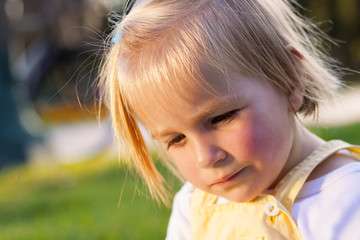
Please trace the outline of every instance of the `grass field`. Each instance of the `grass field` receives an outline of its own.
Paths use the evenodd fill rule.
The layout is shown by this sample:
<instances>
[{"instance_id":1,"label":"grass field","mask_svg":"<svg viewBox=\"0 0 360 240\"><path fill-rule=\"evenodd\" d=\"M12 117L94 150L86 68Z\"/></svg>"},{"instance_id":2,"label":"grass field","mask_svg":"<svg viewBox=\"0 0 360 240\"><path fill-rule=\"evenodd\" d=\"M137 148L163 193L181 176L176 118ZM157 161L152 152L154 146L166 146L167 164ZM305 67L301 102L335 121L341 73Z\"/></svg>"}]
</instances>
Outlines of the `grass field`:
<instances>
[{"instance_id":1,"label":"grass field","mask_svg":"<svg viewBox=\"0 0 360 240\"><path fill-rule=\"evenodd\" d=\"M100 155L84 163L73 165L25 165L1 170L0 175L0 240L15 239L43 240L52 239L74 239L78 240L85 239L164 239L170 210L163 206L159 206L149 198L144 187L140 184L134 183L134 179L126 174L123 170L116 166L116 159L104 160L104 156ZM316 133L326 139L340 138L355 144L360 144L360 124L333 129L311 129ZM181 185L171 178L168 182L176 189ZM120 204L119 200L122 192Z\"/></svg>"},{"instance_id":2,"label":"grass field","mask_svg":"<svg viewBox=\"0 0 360 240\"><path fill-rule=\"evenodd\" d=\"M100 163L100 158L74 166L24 166L2 171L0 177L0 240L15 239L32 239L36 240L47 239L139 239L164 239L168 220L170 213L170 209L159 205L147 197L146 191L141 184L135 184L134 179L118 168L115 163L117 159L113 159L114 164ZM179 187L179 183L171 185ZM100 169L95 171L93 166ZM121 192L122 194L121 201L119 202Z\"/></svg>"},{"instance_id":3,"label":"grass field","mask_svg":"<svg viewBox=\"0 0 360 240\"><path fill-rule=\"evenodd\" d=\"M352 144L360 145L360 123L349 126L345 126L336 128L322 128L320 127L316 128L314 127L310 129L319 136L326 140L337 139L341 139L348 142Z\"/></svg>"}]
</instances>

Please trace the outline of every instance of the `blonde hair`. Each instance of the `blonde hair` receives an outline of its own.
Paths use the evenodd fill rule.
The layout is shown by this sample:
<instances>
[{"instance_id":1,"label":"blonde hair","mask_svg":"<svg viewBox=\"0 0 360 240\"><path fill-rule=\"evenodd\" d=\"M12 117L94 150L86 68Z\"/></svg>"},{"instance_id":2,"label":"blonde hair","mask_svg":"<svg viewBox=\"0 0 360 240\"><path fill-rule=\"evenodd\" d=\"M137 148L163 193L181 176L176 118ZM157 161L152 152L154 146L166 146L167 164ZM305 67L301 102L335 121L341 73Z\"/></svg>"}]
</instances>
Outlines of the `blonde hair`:
<instances>
[{"instance_id":1,"label":"blonde hair","mask_svg":"<svg viewBox=\"0 0 360 240\"><path fill-rule=\"evenodd\" d=\"M284 93L288 94L296 88L301 89L304 95L303 105L298 112L307 115L315 114L319 103L325 99L331 99L339 83L333 62L324 52L322 46L323 39L328 40L316 26L300 17L296 10L296 3L283 0L158 0L138 1L133 8L116 27L114 33L121 31L121 38L118 43L112 44L107 53L100 77L100 84L105 101L109 108L115 132L119 139L123 139L132 157L132 162L149 187L151 195L159 201L167 202L167 191L163 184L164 180L157 170L138 127L134 110L134 105L138 98L147 96L149 89L158 94L181 94L182 89L178 88L182 82L216 93L203 77L202 70L203 65L227 76L230 71L249 74L259 79L264 79ZM301 61L286 49L287 44L292 46L303 56Z\"/></svg>"}]
</instances>

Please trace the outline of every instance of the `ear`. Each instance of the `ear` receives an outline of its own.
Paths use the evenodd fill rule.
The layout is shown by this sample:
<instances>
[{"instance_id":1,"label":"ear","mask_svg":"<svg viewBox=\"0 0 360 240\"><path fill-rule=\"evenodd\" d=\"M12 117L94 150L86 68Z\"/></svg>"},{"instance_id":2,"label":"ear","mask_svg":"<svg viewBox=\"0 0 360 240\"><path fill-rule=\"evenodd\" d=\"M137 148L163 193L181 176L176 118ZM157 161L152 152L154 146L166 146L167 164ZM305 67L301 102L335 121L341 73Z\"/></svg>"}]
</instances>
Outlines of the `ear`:
<instances>
[{"instance_id":1,"label":"ear","mask_svg":"<svg viewBox=\"0 0 360 240\"><path fill-rule=\"evenodd\" d=\"M304 58L302 54L295 48L291 45L289 44L284 47L295 56L299 58L299 60L303 60Z\"/></svg>"},{"instance_id":2,"label":"ear","mask_svg":"<svg viewBox=\"0 0 360 240\"><path fill-rule=\"evenodd\" d=\"M304 89L300 86L297 83L297 86L292 89L289 93L288 95L289 105L289 111L296 113L301 107L303 103L304 93ZM291 45L286 45L285 48L295 56L299 61L300 62L304 59L303 55L295 48Z\"/></svg>"},{"instance_id":3,"label":"ear","mask_svg":"<svg viewBox=\"0 0 360 240\"><path fill-rule=\"evenodd\" d=\"M288 95L288 100L289 104L288 108L289 112L294 112L295 114L298 110L299 111L303 104L304 97L303 90L299 87L295 87Z\"/></svg>"}]
</instances>

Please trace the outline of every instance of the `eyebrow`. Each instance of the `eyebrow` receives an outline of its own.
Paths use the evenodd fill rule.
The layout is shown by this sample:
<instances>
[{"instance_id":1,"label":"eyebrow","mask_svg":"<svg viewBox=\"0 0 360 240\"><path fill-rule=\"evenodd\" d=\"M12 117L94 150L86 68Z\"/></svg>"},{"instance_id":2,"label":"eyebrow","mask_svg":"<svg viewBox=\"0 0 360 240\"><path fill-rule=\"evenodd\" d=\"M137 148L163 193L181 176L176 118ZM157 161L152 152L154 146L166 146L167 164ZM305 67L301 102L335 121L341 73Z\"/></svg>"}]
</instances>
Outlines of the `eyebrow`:
<instances>
[{"instance_id":1,"label":"eyebrow","mask_svg":"<svg viewBox=\"0 0 360 240\"><path fill-rule=\"evenodd\" d=\"M191 125L195 124L201 120L217 111L218 109L222 109L224 106L229 105L229 108L231 108L231 104L238 104L240 103L238 99L236 97L232 96L225 97L223 96L217 96L215 101L210 101L204 104L197 112L194 116L190 116L187 124ZM170 129L166 129L164 130L151 132L153 138L159 140L159 138L162 138L170 135L174 132L177 132L174 130Z\"/></svg>"}]
</instances>

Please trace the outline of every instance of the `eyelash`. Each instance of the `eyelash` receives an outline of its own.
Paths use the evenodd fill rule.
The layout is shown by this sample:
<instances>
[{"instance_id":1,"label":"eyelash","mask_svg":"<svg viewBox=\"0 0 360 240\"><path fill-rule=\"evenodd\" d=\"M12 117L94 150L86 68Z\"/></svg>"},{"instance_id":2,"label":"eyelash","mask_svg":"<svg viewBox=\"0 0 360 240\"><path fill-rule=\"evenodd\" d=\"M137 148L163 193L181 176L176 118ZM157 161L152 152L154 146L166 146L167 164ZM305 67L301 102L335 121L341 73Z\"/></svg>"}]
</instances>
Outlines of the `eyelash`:
<instances>
[{"instance_id":1,"label":"eyelash","mask_svg":"<svg viewBox=\"0 0 360 240\"><path fill-rule=\"evenodd\" d=\"M210 122L213 126L214 125L221 123L227 123L227 122L232 120L236 115L238 113L239 109L237 109L214 117L210 120ZM182 134L173 138L168 141L167 145L167 149L168 149L175 144L177 144L181 142L186 136Z\"/></svg>"},{"instance_id":2,"label":"eyelash","mask_svg":"<svg viewBox=\"0 0 360 240\"><path fill-rule=\"evenodd\" d=\"M227 112L223 114L216 116L215 117L211 119L210 123L213 124L226 123L226 122L231 120L235 117L239 110L240 109L235 109L237 110L233 110L229 112Z\"/></svg>"},{"instance_id":3,"label":"eyelash","mask_svg":"<svg viewBox=\"0 0 360 240\"><path fill-rule=\"evenodd\" d=\"M170 140L167 144L167 149L168 149L175 144L181 143L179 142L185 138L185 135L181 134L182 135L179 135L171 139Z\"/></svg>"}]
</instances>

